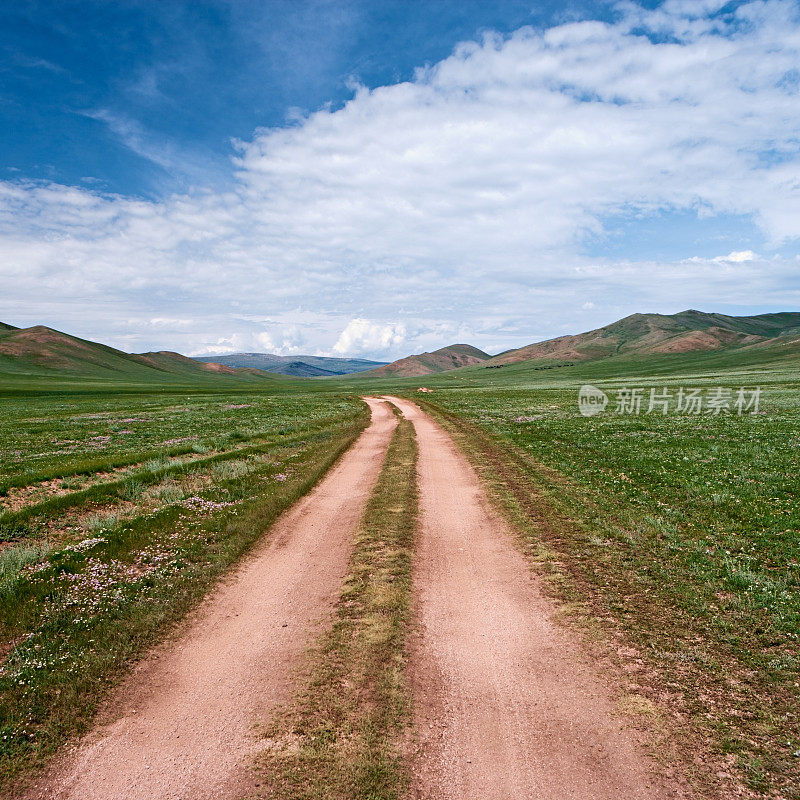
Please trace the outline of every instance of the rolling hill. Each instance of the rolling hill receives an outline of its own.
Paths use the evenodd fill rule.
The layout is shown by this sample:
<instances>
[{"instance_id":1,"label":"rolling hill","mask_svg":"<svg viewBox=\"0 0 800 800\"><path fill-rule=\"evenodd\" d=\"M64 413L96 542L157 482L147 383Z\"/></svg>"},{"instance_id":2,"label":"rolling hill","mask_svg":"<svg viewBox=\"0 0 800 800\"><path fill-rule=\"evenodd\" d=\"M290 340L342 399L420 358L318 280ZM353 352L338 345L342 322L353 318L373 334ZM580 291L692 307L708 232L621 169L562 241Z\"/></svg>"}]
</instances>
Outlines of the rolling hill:
<instances>
[{"instance_id":1,"label":"rolling hill","mask_svg":"<svg viewBox=\"0 0 800 800\"><path fill-rule=\"evenodd\" d=\"M677 356L707 358L715 354L749 365L762 360L794 358L800 351L800 311L737 317L690 310L671 315L636 314L586 333L557 337L492 356L470 345L456 344L431 352L413 355L373 368L377 362L355 359L245 353L216 357L191 358L169 351L130 354L43 326L19 328L0 322L0 381L4 388L27 380L112 382L219 385L280 379L280 375L307 378L330 377L418 377L453 371L463 367L493 368L528 363L533 370L566 364L601 362L606 359L670 359Z\"/></svg>"},{"instance_id":2,"label":"rolling hill","mask_svg":"<svg viewBox=\"0 0 800 800\"><path fill-rule=\"evenodd\" d=\"M711 351L734 347L755 347L774 342L779 338L800 335L800 311L737 317L691 310L672 315L648 314L635 314L611 324L582 334L563 336L529 345L497 355L488 362L488 366L502 365L532 360L552 362L563 361L586 361L621 355L672 354Z\"/></svg>"},{"instance_id":3,"label":"rolling hill","mask_svg":"<svg viewBox=\"0 0 800 800\"><path fill-rule=\"evenodd\" d=\"M20 329L0 322L0 373L18 378L31 377L76 377L117 381L152 382L170 382L183 381L219 382L220 378L238 381L249 381L269 379L270 375L256 370L242 370L219 364L209 363L201 364L177 353L166 351L137 354L128 354L105 345L75 337L42 325Z\"/></svg>"},{"instance_id":4,"label":"rolling hill","mask_svg":"<svg viewBox=\"0 0 800 800\"><path fill-rule=\"evenodd\" d=\"M483 363L491 358L488 354L474 347L464 344L455 344L430 352L409 356L363 374L367 376L382 376L413 377L439 373L467 366L471 366Z\"/></svg>"},{"instance_id":5,"label":"rolling hill","mask_svg":"<svg viewBox=\"0 0 800 800\"><path fill-rule=\"evenodd\" d=\"M274 373L299 377L328 377L366 371L385 365L387 363L353 358L340 358L305 355L282 356L268 353L234 353L224 355L195 357L196 361L205 363L215 362L232 367L243 368L254 368Z\"/></svg>"}]
</instances>

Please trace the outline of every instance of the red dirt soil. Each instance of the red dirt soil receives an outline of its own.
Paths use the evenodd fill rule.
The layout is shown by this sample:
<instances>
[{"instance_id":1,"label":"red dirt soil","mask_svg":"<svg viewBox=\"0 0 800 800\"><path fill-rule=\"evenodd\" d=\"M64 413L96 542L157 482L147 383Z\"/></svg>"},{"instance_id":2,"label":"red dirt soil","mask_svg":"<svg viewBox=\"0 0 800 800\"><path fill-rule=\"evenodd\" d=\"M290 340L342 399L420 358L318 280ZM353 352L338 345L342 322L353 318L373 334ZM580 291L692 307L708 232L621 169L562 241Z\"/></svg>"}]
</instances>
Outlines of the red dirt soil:
<instances>
[{"instance_id":1,"label":"red dirt soil","mask_svg":"<svg viewBox=\"0 0 800 800\"><path fill-rule=\"evenodd\" d=\"M553 622L554 605L542 594L506 523L491 510L477 475L447 434L412 402L387 397L414 423L418 438L421 518L414 577L419 626L418 639L412 649L412 682L420 747L414 762L413 797L428 800L620 800L678 798L686 795L680 786L669 787L657 777L654 765L643 752L637 735L618 715L612 693L571 633Z\"/></svg>"},{"instance_id":2,"label":"red dirt soil","mask_svg":"<svg viewBox=\"0 0 800 800\"><path fill-rule=\"evenodd\" d=\"M179 638L166 644L140 664L107 705L98 726L56 764L26 797L47 800L227 800L253 791L256 785L247 765L260 746L254 728L291 697L294 673L314 638L329 621L348 566L353 534L380 470L397 419L384 402L365 397L372 410L372 424L315 489L280 518L264 541L233 575L206 600Z\"/></svg>"}]
</instances>

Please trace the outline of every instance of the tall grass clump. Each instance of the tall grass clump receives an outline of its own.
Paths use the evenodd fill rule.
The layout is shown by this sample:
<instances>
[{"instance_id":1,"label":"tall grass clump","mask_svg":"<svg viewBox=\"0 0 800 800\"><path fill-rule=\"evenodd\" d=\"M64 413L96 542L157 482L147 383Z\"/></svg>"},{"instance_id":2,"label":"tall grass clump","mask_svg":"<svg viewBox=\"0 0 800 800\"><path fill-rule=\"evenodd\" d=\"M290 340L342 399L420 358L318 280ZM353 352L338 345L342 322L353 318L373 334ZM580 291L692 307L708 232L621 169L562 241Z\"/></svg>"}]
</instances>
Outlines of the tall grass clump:
<instances>
[{"instance_id":1,"label":"tall grass clump","mask_svg":"<svg viewBox=\"0 0 800 800\"><path fill-rule=\"evenodd\" d=\"M212 468L213 473L222 480L232 480L243 476L252 471L255 466L250 464L244 460L235 460L231 461L222 461L214 464Z\"/></svg>"},{"instance_id":2,"label":"tall grass clump","mask_svg":"<svg viewBox=\"0 0 800 800\"><path fill-rule=\"evenodd\" d=\"M170 467L171 463L169 459L165 457L158 457L146 461L143 466L143 470L147 472L156 473L160 471L168 469Z\"/></svg>"},{"instance_id":3,"label":"tall grass clump","mask_svg":"<svg viewBox=\"0 0 800 800\"><path fill-rule=\"evenodd\" d=\"M0 551L0 601L6 602L13 599L21 572L27 566L44 560L50 549L49 545L18 544L6 547Z\"/></svg>"}]
</instances>

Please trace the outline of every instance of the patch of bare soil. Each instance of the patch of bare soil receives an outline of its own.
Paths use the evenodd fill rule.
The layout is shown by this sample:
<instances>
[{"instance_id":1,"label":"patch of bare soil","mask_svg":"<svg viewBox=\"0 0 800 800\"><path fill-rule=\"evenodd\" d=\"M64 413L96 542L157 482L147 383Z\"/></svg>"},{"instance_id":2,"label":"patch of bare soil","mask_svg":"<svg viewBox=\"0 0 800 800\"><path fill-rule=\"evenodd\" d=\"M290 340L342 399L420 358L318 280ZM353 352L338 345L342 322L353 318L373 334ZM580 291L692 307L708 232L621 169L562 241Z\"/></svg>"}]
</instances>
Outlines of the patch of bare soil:
<instances>
[{"instance_id":1,"label":"patch of bare soil","mask_svg":"<svg viewBox=\"0 0 800 800\"><path fill-rule=\"evenodd\" d=\"M553 620L557 608L545 598L505 524L491 509L477 475L446 433L410 401L388 398L414 423L418 437L421 522L415 568L415 590L419 627L410 662L419 744L413 765L413 797L428 800L568 800L657 800L687 796L682 783L663 780L643 750L640 734L624 719L597 666L585 655L577 638Z\"/></svg>"},{"instance_id":2,"label":"patch of bare soil","mask_svg":"<svg viewBox=\"0 0 800 800\"><path fill-rule=\"evenodd\" d=\"M51 497L68 494L71 490L63 487L63 479L57 478L24 487L14 487L9 489L6 495L0 498L0 511L16 511L28 505L40 502Z\"/></svg>"}]
</instances>

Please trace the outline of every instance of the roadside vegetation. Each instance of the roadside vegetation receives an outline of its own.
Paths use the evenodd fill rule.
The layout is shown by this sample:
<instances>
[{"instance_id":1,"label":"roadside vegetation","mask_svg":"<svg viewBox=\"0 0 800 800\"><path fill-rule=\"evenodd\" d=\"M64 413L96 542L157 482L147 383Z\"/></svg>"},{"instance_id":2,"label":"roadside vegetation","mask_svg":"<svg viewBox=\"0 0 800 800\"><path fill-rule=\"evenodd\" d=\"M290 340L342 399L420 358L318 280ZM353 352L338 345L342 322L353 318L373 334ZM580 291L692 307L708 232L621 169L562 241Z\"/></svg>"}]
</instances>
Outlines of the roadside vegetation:
<instances>
[{"instance_id":1,"label":"roadside vegetation","mask_svg":"<svg viewBox=\"0 0 800 800\"><path fill-rule=\"evenodd\" d=\"M4 400L0 439L6 510L0 517L0 786L14 787L70 737L85 730L107 690L147 648L164 636L290 504L307 491L361 432L370 416L364 404L352 397L296 392L289 394L73 395Z\"/></svg>"},{"instance_id":2,"label":"roadside vegetation","mask_svg":"<svg viewBox=\"0 0 800 800\"><path fill-rule=\"evenodd\" d=\"M608 389L622 385L611 366L577 365L545 379L516 364L503 376L493 369L490 383L477 370L425 383L436 388L433 395L410 394L450 430L477 466L499 504L520 532L523 548L550 589L597 640L605 643L627 681L628 703L660 718L693 770L695 783L711 797L734 793L744 783L755 796L800 798L800 513L797 477L800 430L797 372L789 369L671 374L632 378L638 370L620 361L625 386L668 387L764 386L759 413L710 415L614 414L613 405L603 414L585 419L577 411L577 389L588 380Z\"/></svg>"},{"instance_id":3,"label":"roadside vegetation","mask_svg":"<svg viewBox=\"0 0 800 800\"><path fill-rule=\"evenodd\" d=\"M374 800L395 800L406 796L407 784L402 744L410 718L410 698L405 673L406 660L405 637L411 614L411 561L417 513L416 448L412 424L402 417L391 442L377 486L366 508L357 534L350 569L332 627L311 653L305 685L267 733L268 747L259 764L264 797L298 800L349 800L356 797Z\"/></svg>"}]
</instances>

